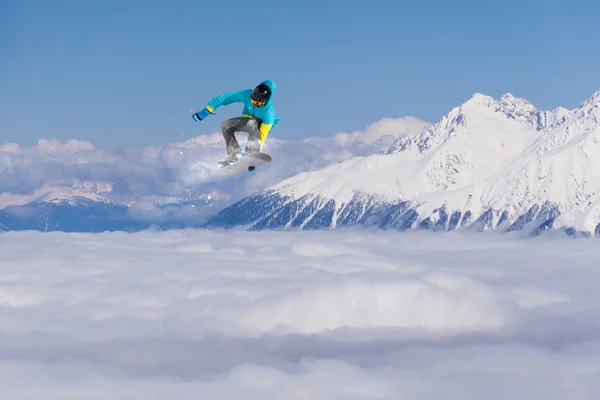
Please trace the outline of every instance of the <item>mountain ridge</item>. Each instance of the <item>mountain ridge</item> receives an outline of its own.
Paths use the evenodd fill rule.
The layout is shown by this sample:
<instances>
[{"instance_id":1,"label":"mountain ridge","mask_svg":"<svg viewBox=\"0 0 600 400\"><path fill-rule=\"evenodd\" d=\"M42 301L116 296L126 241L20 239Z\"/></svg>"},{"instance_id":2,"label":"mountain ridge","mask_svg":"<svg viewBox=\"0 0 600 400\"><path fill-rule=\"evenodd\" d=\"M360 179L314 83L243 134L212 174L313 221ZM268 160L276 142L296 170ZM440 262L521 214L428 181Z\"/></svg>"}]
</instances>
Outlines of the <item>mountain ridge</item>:
<instances>
[{"instance_id":1,"label":"mountain ridge","mask_svg":"<svg viewBox=\"0 0 600 400\"><path fill-rule=\"evenodd\" d=\"M252 196L254 220L245 221L250 229L298 227L335 227L340 225L337 220L347 207L374 210L373 203L378 210L367 218L358 217L353 220L342 220L343 224L373 224L387 227L399 225L403 228L454 229L464 226L482 230L502 228L506 231L524 230L528 226L535 233L558 228L595 235L600 227L599 181L594 177L600 174L600 95L598 91L573 111L560 107L550 111L537 110L529 101L505 94L499 100L477 93L460 106L456 107L429 128L414 136L400 138L384 153L343 161L316 171L301 173ZM206 226L216 226L223 220L227 226L235 226L233 217L246 202L233 205L217 214ZM280 210L261 206L261 197L277 204ZM312 222L317 215L320 222Z\"/></svg>"}]
</instances>

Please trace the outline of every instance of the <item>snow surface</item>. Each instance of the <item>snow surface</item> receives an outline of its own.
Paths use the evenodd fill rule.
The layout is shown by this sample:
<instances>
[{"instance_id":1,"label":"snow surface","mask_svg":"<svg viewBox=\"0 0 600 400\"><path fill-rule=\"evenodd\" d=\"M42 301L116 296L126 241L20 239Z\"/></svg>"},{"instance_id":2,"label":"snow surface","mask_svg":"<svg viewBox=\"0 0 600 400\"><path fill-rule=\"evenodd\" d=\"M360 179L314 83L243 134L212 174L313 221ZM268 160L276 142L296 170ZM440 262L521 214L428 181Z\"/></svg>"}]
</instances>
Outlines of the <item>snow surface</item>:
<instances>
[{"instance_id":1,"label":"snow surface","mask_svg":"<svg viewBox=\"0 0 600 400\"><path fill-rule=\"evenodd\" d=\"M300 198L321 198L335 201L337 214L351 201L357 192L375 196L390 203L409 201L413 203L422 220L433 216L436 210L445 207L448 213L471 211L474 220L490 209L494 210L496 222L506 210L510 224L533 207L548 203L561 214L555 225L593 233L600 220L600 90L574 110L560 108L550 111L541 111L525 100L506 94L497 100L478 93L462 105L453 109L437 123L418 135L402 137L395 142L386 153L354 158L313 171L302 173L281 182L269 189L269 193L275 193L291 202Z\"/></svg>"},{"instance_id":2,"label":"snow surface","mask_svg":"<svg viewBox=\"0 0 600 400\"><path fill-rule=\"evenodd\" d=\"M600 397L600 296L598 292L600 248L595 240L558 240L548 237L524 241L498 235L450 233L404 233L341 229L332 231L263 232L225 231L187 231L87 234L12 232L0 234L0 393L9 399L50 398L97 398L316 399L596 399Z\"/></svg>"}]
</instances>

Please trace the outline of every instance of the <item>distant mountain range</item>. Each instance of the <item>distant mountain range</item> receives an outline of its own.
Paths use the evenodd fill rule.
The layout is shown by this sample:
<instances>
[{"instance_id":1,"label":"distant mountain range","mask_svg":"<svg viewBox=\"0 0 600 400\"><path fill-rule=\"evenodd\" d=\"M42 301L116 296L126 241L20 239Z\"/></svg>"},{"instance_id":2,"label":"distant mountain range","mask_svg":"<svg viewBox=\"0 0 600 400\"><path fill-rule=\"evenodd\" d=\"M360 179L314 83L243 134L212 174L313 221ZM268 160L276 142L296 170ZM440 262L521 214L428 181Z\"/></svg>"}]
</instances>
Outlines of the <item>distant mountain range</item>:
<instances>
[{"instance_id":1,"label":"distant mountain range","mask_svg":"<svg viewBox=\"0 0 600 400\"><path fill-rule=\"evenodd\" d=\"M319 170L301 173L227 207L209 220L207 227L225 227L244 226L252 230L292 228L307 229L331 228L356 224L403 230L415 228L437 230L472 229L477 230L526 231L533 234L560 228L570 234L596 235L600 233L600 90L574 110L559 108L549 111L541 111L525 100L506 94L497 100L479 93L452 110L437 123L417 135L399 138L386 152L335 163Z\"/></svg>"},{"instance_id":2,"label":"distant mountain range","mask_svg":"<svg viewBox=\"0 0 600 400\"><path fill-rule=\"evenodd\" d=\"M48 201L37 200L25 205L10 206L0 211L0 223L8 227L12 230L31 230L77 232L93 232L109 230L135 230L147 227L149 225L133 221L128 221L125 217L128 211L128 207L107 201L94 201L86 197L74 196L64 199L52 199Z\"/></svg>"},{"instance_id":3,"label":"distant mountain range","mask_svg":"<svg viewBox=\"0 0 600 400\"><path fill-rule=\"evenodd\" d=\"M177 200L158 203L140 201L124 204L108 199L95 189L54 191L24 204L14 204L0 210L0 230L22 230L27 229L95 232L109 230L135 231L154 226L163 229L190 227L219 228L242 227L252 230L271 229L318 229L357 225L387 229L472 230L523 231L532 234L559 229L571 234L600 235L600 90L575 109L537 110L529 101L506 94L497 100L477 93L463 104L453 109L434 125L423 125L420 133L399 137L385 150L362 156L356 156L296 174L219 210L220 202L208 202L204 199Z\"/></svg>"},{"instance_id":4,"label":"distant mountain range","mask_svg":"<svg viewBox=\"0 0 600 400\"><path fill-rule=\"evenodd\" d=\"M0 210L0 230L25 230L79 232L128 231L132 232L154 227L158 229L169 229L191 227L200 227L205 220L197 217L197 209L203 206L201 201L194 202L184 201L156 205L151 215L145 216L138 213L132 213L132 207L86 193L79 195L74 195L64 198L57 198L48 196L44 199L38 199L23 205L12 205Z\"/></svg>"}]
</instances>

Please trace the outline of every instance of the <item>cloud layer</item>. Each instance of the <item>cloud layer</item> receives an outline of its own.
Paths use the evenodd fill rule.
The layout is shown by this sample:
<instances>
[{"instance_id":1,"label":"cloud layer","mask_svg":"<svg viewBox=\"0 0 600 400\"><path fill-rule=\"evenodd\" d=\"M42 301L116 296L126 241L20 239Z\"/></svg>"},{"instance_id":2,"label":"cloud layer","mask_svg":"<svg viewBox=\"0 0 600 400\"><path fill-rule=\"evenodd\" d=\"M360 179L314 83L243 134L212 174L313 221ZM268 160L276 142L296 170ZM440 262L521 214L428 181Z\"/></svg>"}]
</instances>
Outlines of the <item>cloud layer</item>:
<instances>
[{"instance_id":1,"label":"cloud layer","mask_svg":"<svg viewBox=\"0 0 600 400\"><path fill-rule=\"evenodd\" d=\"M596 399L600 393L600 298L594 285L600 277L597 266L600 250L593 241L542 239L524 241L505 236L417 233L376 233L344 229L333 231L304 232L185 231L90 234L11 232L0 234L1 273L0 280L0 384L9 398L159 398L280 399L285 398L346 399L470 399L493 398Z\"/></svg>"},{"instance_id":2,"label":"cloud layer","mask_svg":"<svg viewBox=\"0 0 600 400\"><path fill-rule=\"evenodd\" d=\"M223 179L214 179L209 172L217 166L217 161L223 159L225 150L221 133L206 135L164 146L127 149L113 149L97 148L91 143L73 140L64 143L54 140L41 139L35 147L23 148L17 143L7 143L0 146L0 208L13 204L24 204L44 194L59 192L63 187L81 191L82 185L89 188L96 184L112 188L108 191L94 193L125 204L141 202L132 212L158 213L163 211L156 208L157 204L178 200L193 201L210 197L216 207L241 198L303 171L320 168L330 163L357 155L363 155L387 149L392 137L413 134L428 124L415 118L384 119L370 126L363 132L339 133L332 138L311 138L300 141L280 140L286 136L283 127L271 136L264 150L273 156L274 161L254 175ZM246 135L238 134L243 147Z\"/></svg>"}]
</instances>

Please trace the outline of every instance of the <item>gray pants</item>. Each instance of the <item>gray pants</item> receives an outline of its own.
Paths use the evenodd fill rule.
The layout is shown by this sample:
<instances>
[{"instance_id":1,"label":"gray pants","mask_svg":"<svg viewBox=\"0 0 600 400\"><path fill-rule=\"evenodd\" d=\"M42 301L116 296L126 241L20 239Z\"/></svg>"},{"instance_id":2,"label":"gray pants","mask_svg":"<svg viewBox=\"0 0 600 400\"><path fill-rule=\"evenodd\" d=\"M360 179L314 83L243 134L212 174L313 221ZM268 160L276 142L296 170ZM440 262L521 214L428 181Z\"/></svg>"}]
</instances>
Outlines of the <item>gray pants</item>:
<instances>
[{"instance_id":1,"label":"gray pants","mask_svg":"<svg viewBox=\"0 0 600 400\"><path fill-rule=\"evenodd\" d=\"M256 152L260 152L260 133L259 129L262 122L259 118L251 117L235 117L222 122L222 131L225 141L228 158L232 158L242 151L235 136L235 132L244 132L248 134L248 138L245 150L246 153Z\"/></svg>"}]
</instances>

